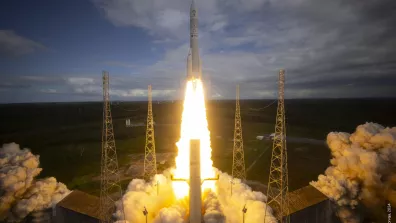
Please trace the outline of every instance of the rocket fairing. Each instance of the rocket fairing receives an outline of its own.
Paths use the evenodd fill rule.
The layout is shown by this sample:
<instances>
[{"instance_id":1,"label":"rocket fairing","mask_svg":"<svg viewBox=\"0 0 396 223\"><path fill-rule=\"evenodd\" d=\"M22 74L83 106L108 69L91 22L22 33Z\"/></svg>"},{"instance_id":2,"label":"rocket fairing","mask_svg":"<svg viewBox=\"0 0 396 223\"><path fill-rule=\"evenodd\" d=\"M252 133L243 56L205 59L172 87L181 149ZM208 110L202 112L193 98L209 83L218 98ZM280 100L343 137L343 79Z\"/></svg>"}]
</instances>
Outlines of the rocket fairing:
<instances>
[{"instance_id":1,"label":"rocket fairing","mask_svg":"<svg viewBox=\"0 0 396 223\"><path fill-rule=\"evenodd\" d=\"M197 9L195 5L195 1L193 0L191 5L190 12L190 48L188 57L187 62L187 68L190 68L189 67L189 62L190 52L191 54L191 75L189 74L190 70L188 69L187 71L187 75L188 79L193 78L191 77L197 78L201 78L201 63L199 54L198 41L198 14Z\"/></svg>"}]
</instances>

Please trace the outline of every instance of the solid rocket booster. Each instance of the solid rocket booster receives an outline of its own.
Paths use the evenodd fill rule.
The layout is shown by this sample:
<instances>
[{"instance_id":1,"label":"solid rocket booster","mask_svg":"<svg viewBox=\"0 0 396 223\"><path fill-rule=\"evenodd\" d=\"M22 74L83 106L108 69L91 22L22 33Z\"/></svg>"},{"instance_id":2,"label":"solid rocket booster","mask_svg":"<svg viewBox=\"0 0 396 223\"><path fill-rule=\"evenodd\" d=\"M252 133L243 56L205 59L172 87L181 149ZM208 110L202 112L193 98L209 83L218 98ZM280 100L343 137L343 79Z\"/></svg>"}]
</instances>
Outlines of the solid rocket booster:
<instances>
[{"instance_id":1,"label":"solid rocket booster","mask_svg":"<svg viewBox=\"0 0 396 223\"><path fill-rule=\"evenodd\" d=\"M201 214L202 216L201 209L202 205L201 198L201 178L200 171L201 173L200 162L200 139L191 139L190 142L190 177L189 181L190 189L190 195L189 193L190 203L189 208L190 210L189 223L201 223Z\"/></svg>"},{"instance_id":2,"label":"solid rocket booster","mask_svg":"<svg viewBox=\"0 0 396 223\"><path fill-rule=\"evenodd\" d=\"M193 76L192 73L192 58L191 49L190 47L187 59L187 77L190 78Z\"/></svg>"},{"instance_id":3,"label":"solid rocket booster","mask_svg":"<svg viewBox=\"0 0 396 223\"><path fill-rule=\"evenodd\" d=\"M188 75L187 73L188 78L194 77L195 78L201 78L201 63L199 54L198 41L198 14L197 9L195 5L195 1L193 0L191 5L190 12L190 43L191 61L191 65L192 71L191 76L187 71Z\"/></svg>"}]
</instances>

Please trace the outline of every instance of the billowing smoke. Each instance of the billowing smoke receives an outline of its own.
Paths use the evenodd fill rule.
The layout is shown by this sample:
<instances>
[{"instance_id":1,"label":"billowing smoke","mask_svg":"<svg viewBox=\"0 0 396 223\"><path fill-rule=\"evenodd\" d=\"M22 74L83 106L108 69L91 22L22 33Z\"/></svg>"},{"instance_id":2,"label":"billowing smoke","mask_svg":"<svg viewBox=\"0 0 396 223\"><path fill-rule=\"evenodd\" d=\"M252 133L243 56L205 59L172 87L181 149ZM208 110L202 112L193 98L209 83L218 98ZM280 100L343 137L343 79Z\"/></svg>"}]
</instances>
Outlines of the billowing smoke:
<instances>
[{"instance_id":1,"label":"billowing smoke","mask_svg":"<svg viewBox=\"0 0 396 223\"><path fill-rule=\"evenodd\" d=\"M24 218L30 213L34 211L39 211L50 208L66 196L70 192L63 183L57 182L55 178L52 177L44 179L35 180L35 178L42 170L39 166L39 156L31 153L29 149L20 149L19 145L15 143L11 143L9 144L4 144L0 151L0 220L18 221Z\"/></svg>"},{"instance_id":2,"label":"billowing smoke","mask_svg":"<svg viewBox=\"0 0 396 223\"><path fill-rule=\"evenodd\" d=\"M160 221L162 216L163 222L183 222L183 217L187 210L187 205L186 201L177 203L174 194L172 187L172 184L169 171L166 171L162 174L156 175L152 181L147 183L141 179L133 179L129 185L125 194L122 199L122 203L120 202L117 203L117 218L123 221L121 211L124 207L125 219L131 222L145 222L145 216L142 214L145 206L148 212L147 218L151 222L162 222L157 220L158 218Z\"/></svg>"},{"instance_id":3,"label":"billowing smoke","mask_svg":"<svg viewBox=\"0 0 396 223\"><path fill-rule=\"evenodd\" d=\"M126 222L120 220L127 220L127 222L145 222L145 216L142 214L145 206L148 212L148 222L161 223L183 223L188 221L188 198L181 200L176 200L173 190L170 175L170 171L166 171L162 174L156 175L150 183L140 179L135 179L130 183L126 192L122 199L117 204L117 210L116 215L121 222ZM246 204L247 212L244 217L246 222L263 222L264 218L265 205L266 197L260 192L255 192L249 187L236 178L234 181L231 197L231 177L225 173L215 170L219 175L219 179L216 183L216 191L205 190L203 194L203 205L204 213L203 218L206 223L241 223L243 216L242 209ZM272 214L272 209L268 206L266 218L266 223L277 222ZM122 219L120 211L123 206L125 214L125 219Z\"/></svg>"},{"instance_id":4,"label":"billowing smoke","mask_svg":"<svg viewBox=\"0 0 396 223\"><path fill-rule=\"evenodd\" d=\"M267 214L265 215L266 206L265 202L267 197L261 192L252 191L250 187L243 183L242 183L240 179L233 179L232 190L232 197L231 194L231 185L232 177L225 173L218 172L219 174L219 179L217 182L217 194L224 216L226 216L226 223L240 223L243 218L243 214L242 210L244 206L247 208L247 212L245 215L245 222L264 222L264 216L266 216L266 223L273 223L277 221L273 218L272 209L268 206L267 210Z\"/></svg>"},{"instance_id":5,"label":"billowing smoke","mask_svg":"<svg viewBox=\"0 0 396 223\"><path fill-rule=\"evenodd\" d=\"M320 175L317 182L311 182L311 184L334 201L341 207L338 213L339 217L346 222L360 222L359 216L352 214L357 205L361 202L368 208L373 209L380 208L385 204L385 200L389 200L394 207L396 203L396 127L390 128L385 128L379 124L371 123L367 123L357 127L355 132L351 134L340 132L332 132L327 135L327 143L332 153L331 166L327 168L324 175Z\"/></svg>"},{"instance_id":6,"label":"billowing smoke","mask_svg":"<svg viewBox=\"0 0 396 223\"><path fill-rule=\"evenodd\" d=\"M42 169L38 168L39 164L39 156L33 155L30 151L26 149L20 150L19 145L12 143L10 144L4 144L0 151L0 189L1 193L0 202L0 219L5 219L11 207L17 199L21 197L32 184L34 178L40 173Z\"/></svg>"}]
</instances>

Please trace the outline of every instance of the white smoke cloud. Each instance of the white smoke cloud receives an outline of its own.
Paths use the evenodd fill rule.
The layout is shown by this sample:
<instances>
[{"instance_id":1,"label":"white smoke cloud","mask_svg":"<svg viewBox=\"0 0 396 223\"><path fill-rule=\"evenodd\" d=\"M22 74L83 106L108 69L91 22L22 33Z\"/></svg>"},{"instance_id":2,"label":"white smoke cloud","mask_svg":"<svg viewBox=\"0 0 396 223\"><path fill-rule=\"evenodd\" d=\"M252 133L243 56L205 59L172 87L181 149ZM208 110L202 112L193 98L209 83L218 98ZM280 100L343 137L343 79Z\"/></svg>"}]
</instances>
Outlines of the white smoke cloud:
<instances>
[{"instance_id":1,"label":"white smoke cloud","mask_svg":"<svg viewBox=\"0 0 396 223\"><path fill-rule=\"evenodd\" d=\"M355 132L351 134L340 132L332 132L327 135L327 143L332 153L331 166L327 168L324 175L320 175L317 182L311 182L311 184L342 207L338 214L343 221L350 221L359 222L358 216L353 217L348 211L355 208L361 201L369 208L379 208L384 205L385 200L389 200L393 205L396 205L395 187L396 167L396 127L390 128L385 128L379 124L371 123L367 123L357 127Z\"/></svg>"},{"instance_id":2,"label":"white smoke cloud","mask_svg":"<svg viewBox=\"0 0 396 223\"><path fill-rule=\"evenodd\" d=\"M206 190L204 194L204 199L205 197L203 204L205 212L205 213L203 217L205 223L223 223L225 222L225 218L222 207L219 200L217 195L213 192L209 190Z\"/></svg>"},{"instance_id":3,"label":"white smoke cloud","mask_svg":"<svg viewBox=\"0 0 396 223\"><path fill-rule=\"evenodd\" d=\"M266 205L265 203L267 198L264 194L260 192L252 191L250 187L243 183L238 179L234 178L232 188L232 197L231 194L231 183L232 177L225 173L219 172L219 179L217 182L217 192L220 203L223 208L223 212L226 217L226 223L240 223L243 216L242 208L246 205L247 211L245 215L245 222L264 222L264 220ZM276 221L272 213L272 209L268 206L267 210L266 219L265 223L272 223Z\"/></svg>"},{"instance_id":4,"label":"white smoke cloud","mask_svg":"<svg viewBox=\"0 0 396 223\"><path fill-rule=\"evenodd\" d=\"M40 211L51 207L61 200L70 192L63 183L58 183L54 177L37 180L33 179L43 170L39 166L39 156L31 153L29 149L20 149L19 145L15 143L11 143L9 144L4 144L2 148L0 148L0 220L17 221L22 219L33 211Z\"/></svg>"},{"instance_id":5,"label":"white smoke cloud","mask_svg":"<svg viewBox=\"0 0 396 223\"><path fill-rule=\"evenodd\" d=\"M42 169L38 167L39 165L39 156L35 156L27 149L20 150L19 145L14 143L4 144L0 151L0 189L1 193L0 202L0 219L3 220L6 218L8 211L15 200L22 196L31 185L34 178L40 173Z\"/></svg>"},{"instance_id":6,"label":"white smoke cloud","mask_svg":"<svg viewBox=\"0 0 396 223\"><path fill-rule=\"evenodd\" d=\"M39 211L54 207L57 203L65 197L70 192L64 184L56 181L55 177L49 177L51 178L41 179L34 182L34 183L27 191L23 196L23 199L17 201L12 210L13 215L15 216L11 216L17 219L22 219L26 217L30 213L34 211Z\"/></svg>"},{"instance_id":7,"label":"white smoke cloud","mask_svg":"<svg viewBox=\"0 0 396 223\"><path fill-rule=\"evenodd\" d=\"M133 179L129 185L125 194L122 199L122 203L117 201L117 210L116 215L119 220L126 220L129 222L145 222L145 217L143 214L144 207L146 207L148 214L148 220L151 222L161 222L161 216L164 223L167 222L183 222L183 217L187 211L186 204L181 202L177 205L172 186L172 182L170 178L170 171L166 171L162 174L157 174L151 182L146 182L141 179ZM122 219L122 204L123 206L125 215L125 219ZM157 188L158 190L158 196L157 193Z\"/></svg>"},{"instance_id":8,"label":"white smoke cloud","mask_svg":"<svg viewBox=\"0 0 396 223\"><path fill-rule=\"evenodd\" d=\"M135 179L129 184L128 189L123 197L117 204L117 210L116 215L120 223L125 221L130 222L144 222L146 217L142 214L145 206L148 212L148 221L156 223L184 223L188 221L187 215L188 213L188 199L176 200L172 186L172 182L170 178L170 171L166 171L162 174L157 175L150 183L140 179ZM266 197L260 192L251 191L251 188L244 184L239 179L234 179L233 192L231 197L230 181L231 177L225 173L216 170L219 175L219 179L216 183L217 191L212 191L206 190L203 194L203 207L205 211L203 218L206 223L240 223L243 216L242 210L245 204L248 210L245 216L245 222L263 222L264 218L265 205ZM267 210L266 223L277 222L272 214L272 210L269 206ZM124 205L125 219L122 218L121 212L122 204ZM159 183L159 193L157 196L157 180Z\"/></svg>"}]
</instances>

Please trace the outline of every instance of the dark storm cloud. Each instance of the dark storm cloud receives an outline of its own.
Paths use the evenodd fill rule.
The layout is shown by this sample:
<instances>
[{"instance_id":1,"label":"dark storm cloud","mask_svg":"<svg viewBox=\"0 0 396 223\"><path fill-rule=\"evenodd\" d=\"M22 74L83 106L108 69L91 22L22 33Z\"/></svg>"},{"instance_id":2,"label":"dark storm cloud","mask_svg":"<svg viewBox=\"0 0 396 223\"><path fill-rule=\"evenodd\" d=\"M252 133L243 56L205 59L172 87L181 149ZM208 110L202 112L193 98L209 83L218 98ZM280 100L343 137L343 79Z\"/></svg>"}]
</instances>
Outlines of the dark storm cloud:
<instances>
[{"instance_id":1,"label":"dark storm cloud","mask_svg":"<svg viewBox=\"0 0 396 223\"><path fill-rule=\"evenodd\" d=\"M366 21L379 22L385 25L390 29L388 30L393 30L394 33L394 25L396 21L396 13L395 15L396 7L396 2L392 0L370 1L363 1L355 0L353 1L349 1L350 3L354 2L357 6L358 8L360 5L360 12L362 16Z\"/></svg>"},{"instance_id":2,"label":"dark storm cloud","mask_svg":"<svg viewBox=\"0 0 396 223\"><path fill-rule=\"evenodd\" d=\"M8 30L0 30L0 56L5 57L10 57L19 56L32 53L38 50L41 50L46 48L41 44L27 38L17 35L14 31Z\"/></svg>"},{"instance_id":3,"label":"dark storm cloud","mask_svg":"<svg viewBox=\"0 0 396 223\"><path fill-rule=\"evenodd\" d=\"M396 31L395 27L396 21L396 1L384 1L372 1L365 3L358 1L350 1L346 2L338 1L299 1L303 4L294 4L279 10L291 12L288 19L283 19L273 31L268 29L271 37L278 36L275 40L269 39L269 41L263 44L272 47L276 46L288 53L299 57L298 63L292 63L286 58L280 58L286 69L287 87L293 91L311 89L312 96L318 95L313 90L323 88L330 89L342 86L351 86L355 96L357 87L362 95L370 96L369 88L379 88L384 86L388 87L381 90L384 96L396 96L396 88L389 87L396 84ZM265 82L269 78L251 78L248 82L260 81ZM294 33L291 23L299 27ZM345 95L339 97L348 97L348 90L344 90Z\"/></svg>"},{"instance_id":4,"label":"dark storm cloud","mask_svg":"<svg viewBox=\"0 0 396 223\"><path fill-rule=\"evenodd\" d=\"M396 88L392 88L396 83L394 76L396 76L396 31L395 27L396 21L395 1L372 1L365 3L358 1L337 1L311 0L289 1L271 1L257 14L247 17L232 16L230 23L234 24L222 41L220 48L226 48L227 44L239 50L252 44L257 58L261 62L260 66L253 64L254 59L242 54L238 60L233 60L228 52L221 63L206 60L204 65L221 72L213 73L213 79L217 85L232 88L239 82L245 84L252 97L255 92L265 92L270 95L268 91L276 91L277 69L285 68L288 96L293 97L316 97L320 95L326 97L326 91L334 97L363 97L380 96L391 97L396 95ZM251 61L250 67L244 65L239 61ZM339 87L339 95L333 92Z\"/></svg>"}]
</instances>

